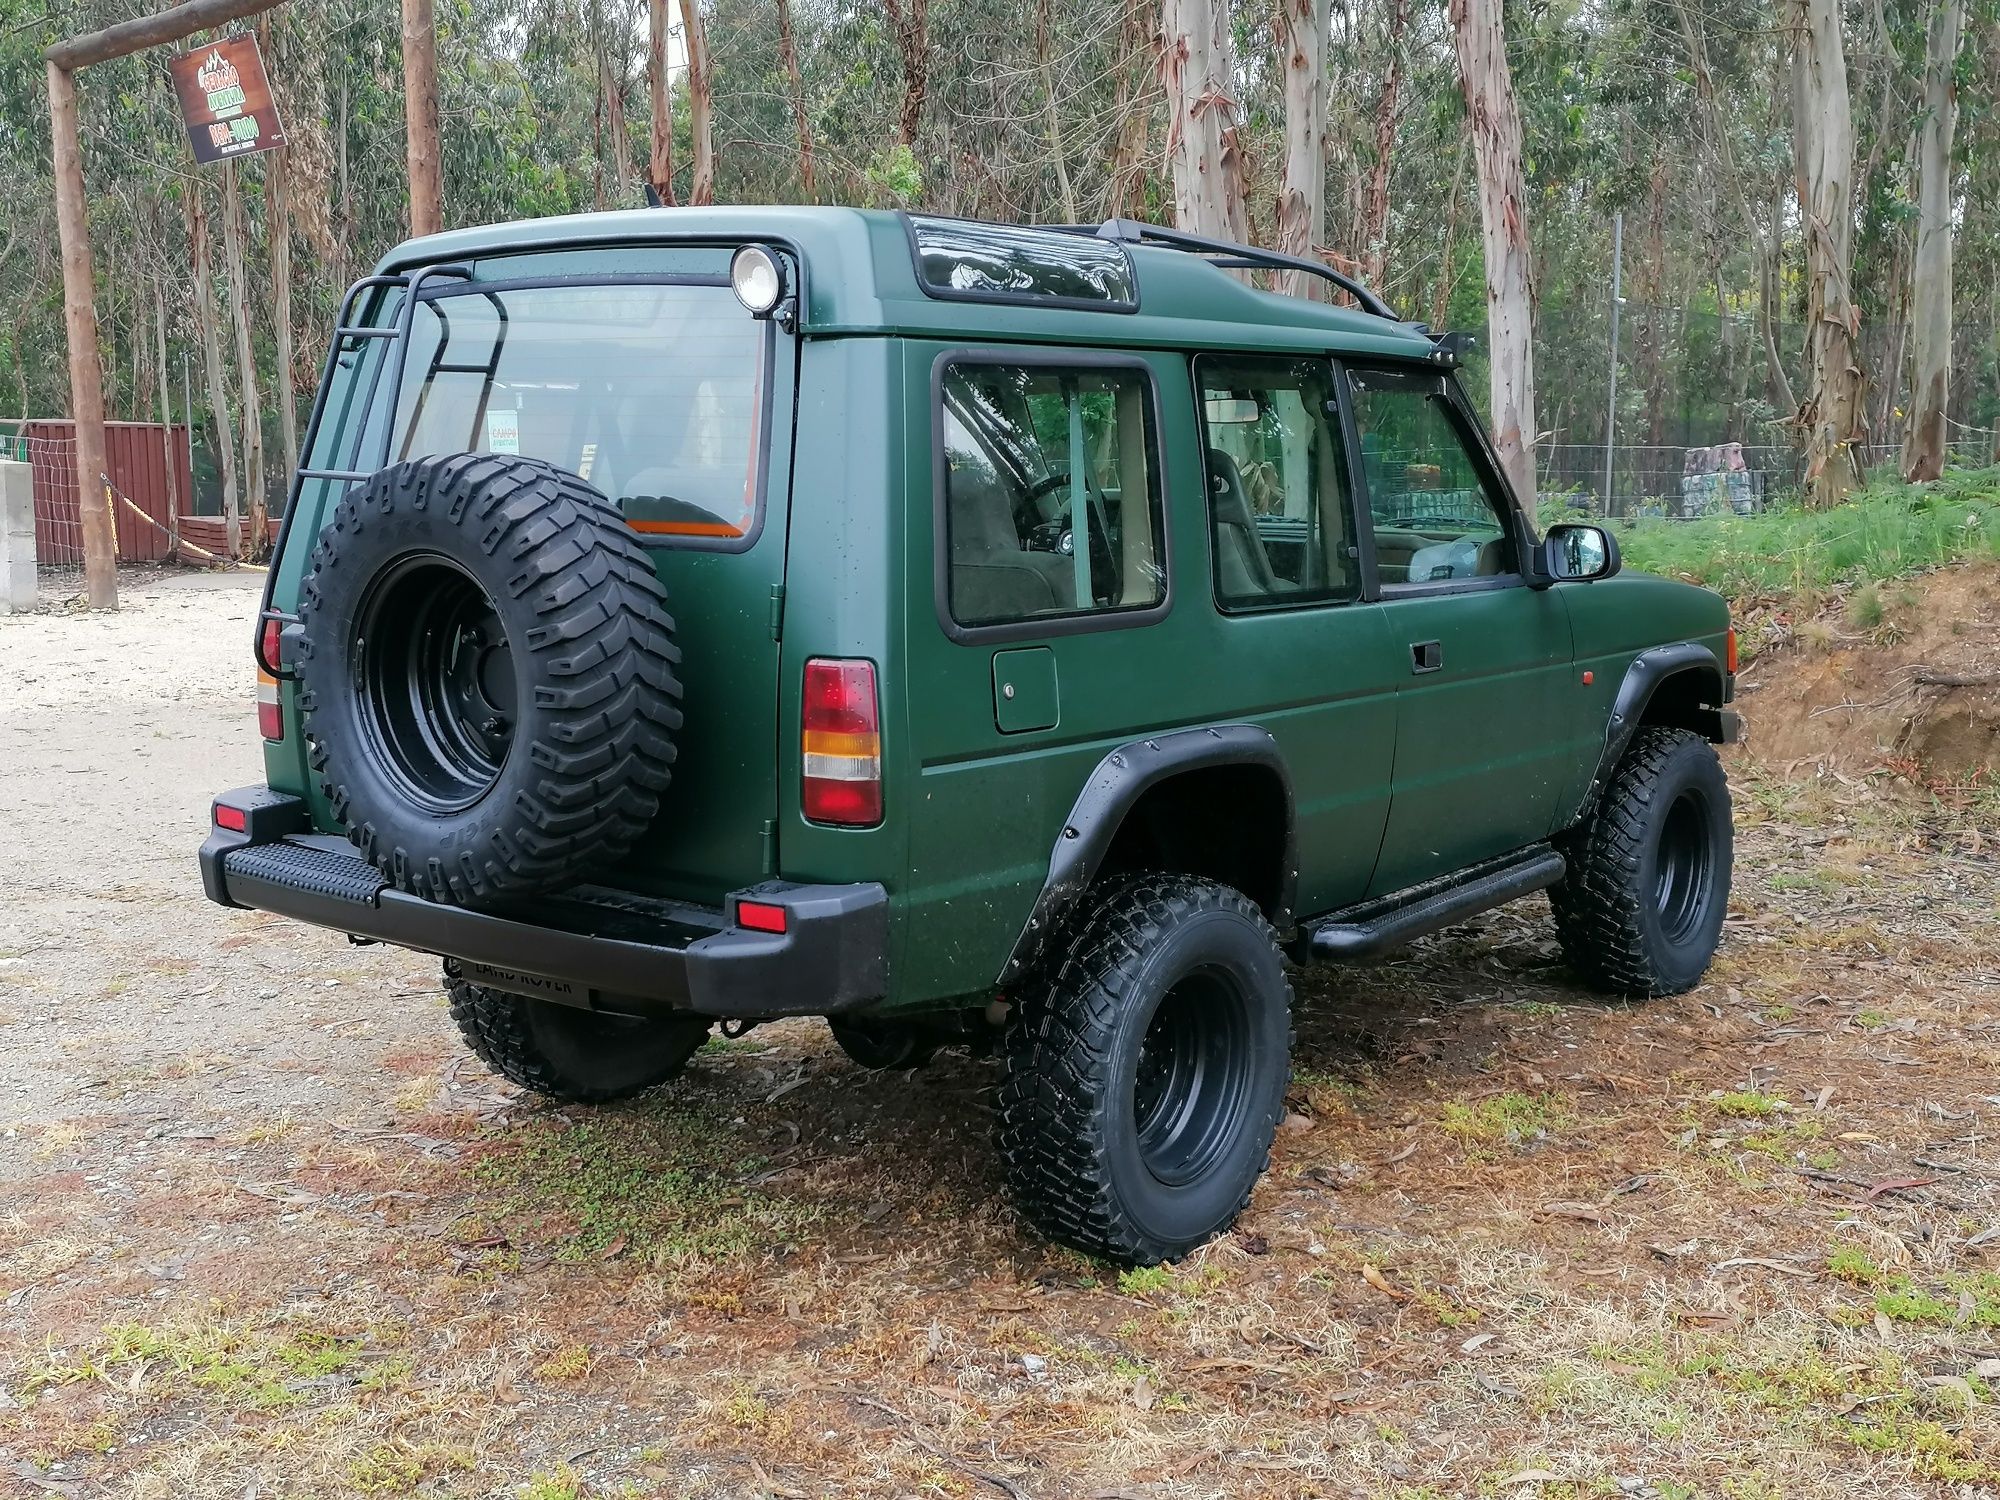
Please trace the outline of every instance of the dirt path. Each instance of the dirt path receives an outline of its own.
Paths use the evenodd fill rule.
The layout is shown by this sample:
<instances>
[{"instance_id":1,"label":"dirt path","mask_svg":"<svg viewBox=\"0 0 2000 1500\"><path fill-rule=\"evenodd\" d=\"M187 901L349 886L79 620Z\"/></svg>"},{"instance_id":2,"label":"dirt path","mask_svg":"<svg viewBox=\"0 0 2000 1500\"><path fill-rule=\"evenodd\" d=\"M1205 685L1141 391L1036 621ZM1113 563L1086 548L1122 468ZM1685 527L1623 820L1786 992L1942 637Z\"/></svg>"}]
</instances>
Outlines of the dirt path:
<instances>
[{"instance_id":1,"label":"dirt path","mask_svg":"<svg viewBox=\"0 0 2000 1500\"><path fill-rule=\"evenodd\" d=\"M1122 1274L1024 1236L1005 1207L988 1140L994 1065L951 1055L913 1079L859 1073L806 1021L710 1048L683 1082L625 1109L561 1110L519 1097L463 1057L424 961L205 903L191 862L212 790L257 777L245 635L253 581L174 578L139 590L120 616L0 618L0 839L13 881L0 939L0 1494L159 1497L1003 1496L1994 1495L2000 1481L2000 880L1993 800L1931 801L1859 775L1794 783L1736 764L1742 863L1724 954L1701 992L1645 1007L1603 1005L1568 983L1539 902L1525 902L1371 970L1301 975L1294 1110L1241 1230L1175 1268Z\"/></svg>"}]
</instances>

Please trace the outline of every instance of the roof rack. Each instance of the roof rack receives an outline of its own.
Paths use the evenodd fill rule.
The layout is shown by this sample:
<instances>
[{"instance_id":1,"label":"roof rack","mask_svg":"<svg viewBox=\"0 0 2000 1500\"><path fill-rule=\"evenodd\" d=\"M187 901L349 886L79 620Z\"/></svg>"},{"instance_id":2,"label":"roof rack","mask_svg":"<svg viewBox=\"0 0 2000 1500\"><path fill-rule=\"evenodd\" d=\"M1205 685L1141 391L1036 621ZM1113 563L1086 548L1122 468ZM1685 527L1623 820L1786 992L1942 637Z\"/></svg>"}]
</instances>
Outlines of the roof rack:
<instances>
[{"instance_id":1,"label":"roof rack","mask_svg":"<svg viewBox=\"0 0 2000 1500\"><path fill-rule=\"evenodd\" d=\"M1137 244L1149 244L1188 251L1209 258L1211 264L1224 269L1294 270L1319 277L1352 297L1368 313L1398 323L1404 322L1383 299L1357 280L1317 260L1196 235L1132 219L1111 218L1096 226L1059 226L1071 232L1094 235L1102 239Z\"/></svg>"}]
</instances>

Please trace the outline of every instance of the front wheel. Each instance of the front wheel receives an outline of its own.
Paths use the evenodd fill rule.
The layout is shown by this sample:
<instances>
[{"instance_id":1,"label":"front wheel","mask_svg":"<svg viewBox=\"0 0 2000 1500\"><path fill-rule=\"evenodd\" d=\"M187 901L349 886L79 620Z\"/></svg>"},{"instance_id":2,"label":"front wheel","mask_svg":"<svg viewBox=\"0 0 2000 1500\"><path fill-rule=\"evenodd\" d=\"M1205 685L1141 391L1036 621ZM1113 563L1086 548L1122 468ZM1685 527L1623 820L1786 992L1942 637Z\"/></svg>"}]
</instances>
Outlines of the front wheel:
<instances>
[{"instance_id":1,"label":"front wheel","mask_svg":"<svg viewBox=\"0 0 2000 1500\"><path fill-rule=\"evenodd\" d=\"M709 1021L693 1018L646 1019L614 1015L513 995L449 976L446 982L451 1014L468 1046L491 1070L523 1088L573 1103L602 1103L632 1096L676 1076L708 1037Z\"/></svg>"},{"instance_id":2,"label":"front wheel","mask_svg":"<svg viewBox=\"0 0 2000 1500\"><path fill-rule=\"evenodd\" d=\"M1640 729L1588 818L1564 841L1569 873L1549 891L1559 936L1567 961L1595 987L1614 993L1646 997L1683 993L1701 981L1716 951L1727 908L1734 855L1728 782L1712 744L1685 729L1649 727Z\"/></svg>"},{"instance_id":3,"label":"front wheel","mask_svg":"<svg viewBox=\"0 0 2000 1500\"><path fill-rule=\"evenodd\" d=\"M1232 888L1188 876L1151 873L1102 892L1048 981L1021 999L1009 1021L999 1112L999 1147L1013 1190L1026 1216L1053 1239L1115 1261L1145 1265L1182 1256L1233 1223L1268 1161L1289 1077L1290 990L1274 935L1257 906Z\"/></svg>"}]
</instances>

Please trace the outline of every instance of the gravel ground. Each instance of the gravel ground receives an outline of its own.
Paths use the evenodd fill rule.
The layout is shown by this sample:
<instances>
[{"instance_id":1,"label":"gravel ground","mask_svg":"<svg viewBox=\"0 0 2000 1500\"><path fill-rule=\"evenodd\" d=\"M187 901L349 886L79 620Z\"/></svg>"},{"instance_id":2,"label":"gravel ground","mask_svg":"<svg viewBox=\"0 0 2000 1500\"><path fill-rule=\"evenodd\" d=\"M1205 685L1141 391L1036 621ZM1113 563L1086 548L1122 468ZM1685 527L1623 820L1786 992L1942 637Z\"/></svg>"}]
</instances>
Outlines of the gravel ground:
<instances>
[{"instance_id":1,"label":"gravel ground","mask_svg":"<svg viewBox=\"0 0 2000 1500\"><path fill-rule=\"evenodd\" d=\"M430 965L358 954L340 936L210 904L202 895L194 860L214 792L262 778L248 637L263 578L261 573L168 574L127 590L118 613L0 616L0 838L16 885L0 914L0 1117L13 1128L102 1107L144 1108L185 1128L246 1110L323 1108L341 1098L343 1083L385 1045L436 1026L431 1006L386 1000L404 971L433 990ZM20 1170L13 1154L0 1149L0 1175Z\"/></svg>"}]
</instances>

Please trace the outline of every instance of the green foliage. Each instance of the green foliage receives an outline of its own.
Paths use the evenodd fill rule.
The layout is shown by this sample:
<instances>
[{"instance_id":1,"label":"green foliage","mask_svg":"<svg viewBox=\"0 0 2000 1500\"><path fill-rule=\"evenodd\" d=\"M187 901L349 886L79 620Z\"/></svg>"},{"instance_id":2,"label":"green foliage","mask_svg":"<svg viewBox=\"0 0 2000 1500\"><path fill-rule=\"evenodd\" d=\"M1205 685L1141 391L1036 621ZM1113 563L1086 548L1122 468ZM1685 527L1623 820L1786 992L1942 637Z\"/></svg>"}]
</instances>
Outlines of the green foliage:
<instances>
[{"instance_id":1,"label":"green foliage","mask_svg":"<svg viewBox=\"0 0 2000 1500\"><path fill-rule=\"evenodd\" d=\"M1626 565L1703 584L1735 599L1820 591L1834 585L1879 583L1954 561L2000 557L2000 468L1950 472L1934 485L1912 485L1880 479L1840 506L1818 511L1787 502L1750 517L1730 515L1687 521L1641 520L1618 528ZM1861 611L1879 625L1885 605L1878 592ZM1872 628L1857 615L1856 625Z\"/></svg>"}]
</instances>

